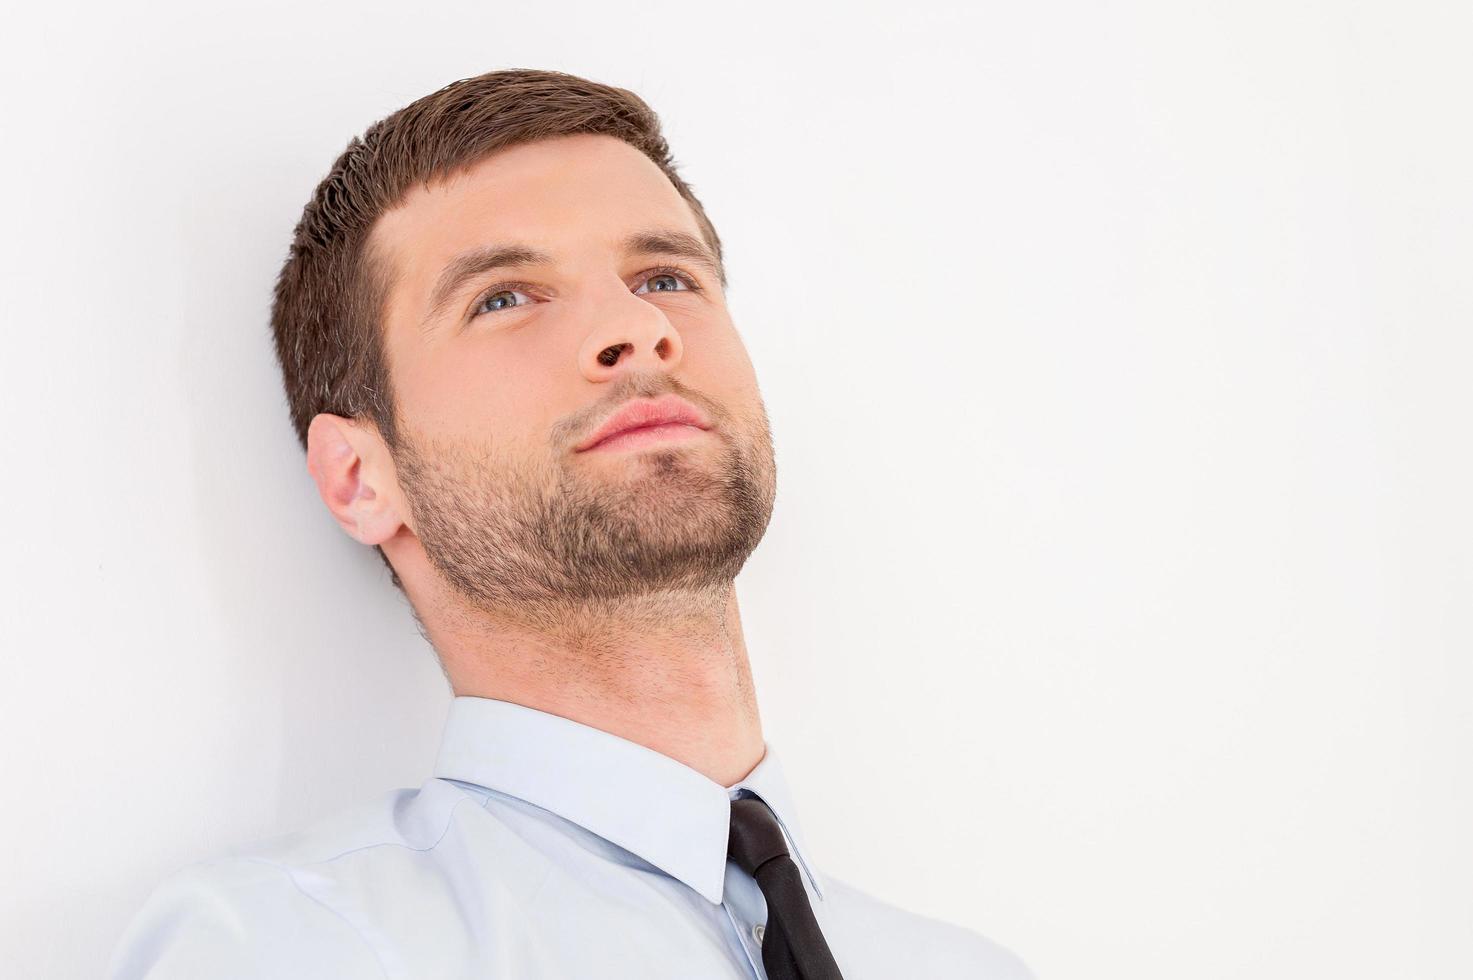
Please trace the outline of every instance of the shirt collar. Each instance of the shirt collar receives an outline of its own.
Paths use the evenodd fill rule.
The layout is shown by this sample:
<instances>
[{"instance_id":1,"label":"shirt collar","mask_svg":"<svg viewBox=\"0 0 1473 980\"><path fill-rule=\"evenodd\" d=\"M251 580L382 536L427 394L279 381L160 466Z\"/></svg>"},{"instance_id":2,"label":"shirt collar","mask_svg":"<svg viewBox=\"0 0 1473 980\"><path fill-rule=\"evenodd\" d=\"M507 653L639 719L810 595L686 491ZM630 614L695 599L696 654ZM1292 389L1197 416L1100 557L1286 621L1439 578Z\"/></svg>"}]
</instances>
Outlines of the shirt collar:
<instances>
[{"instance_id":1,"label":"shirt collar","mask_svg":"<svg viewBox=\"0 0 1473 980\"><path fill-rule=\"evenodd\" d=\"M744 779L726 788L678 761L638 743L549 712L498 699L457 695L452 701L434 770L435 777L464 781L511 795L554 813L635 854L683 882L714 904L722 902L732 799L750 794L761 797L772 809L787 836L791 851L821 900L824 894L807 854L797 814L781 764L771 744L766 742L764 757Z\"/></svg>"}]
</instances>

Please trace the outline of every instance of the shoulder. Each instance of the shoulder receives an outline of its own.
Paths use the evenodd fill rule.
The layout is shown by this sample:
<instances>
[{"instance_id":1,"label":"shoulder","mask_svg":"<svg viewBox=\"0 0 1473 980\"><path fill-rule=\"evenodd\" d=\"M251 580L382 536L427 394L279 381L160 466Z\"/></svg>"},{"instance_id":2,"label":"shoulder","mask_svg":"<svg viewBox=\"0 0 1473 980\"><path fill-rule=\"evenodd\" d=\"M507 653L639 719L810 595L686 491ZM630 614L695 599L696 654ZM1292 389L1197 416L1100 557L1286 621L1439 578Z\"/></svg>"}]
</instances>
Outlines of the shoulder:
<instances>
[{"instance_id":1,"label":"shoulder","mask_svg":"<svg viewBox=\"0 0 1473 980\"><path fill-rule=\"evenodd\" d=\"M242 980L267 977L300 978L327 976L378 978L384 975L376 956L355 928L298 887L289 869L260 859L234 857L196 863L170 873L153 889L119 941L108 972L109 980Z\"/></svg>"},{"instance_id":2,"label":"shoulder","mask_svg":"<svg viewBox=\"0 0 1473 980\"><path fill-rule=\"evenodd\" d=\"M461 784L433 778L417 789L397 789L326 815L300 829L236 846L222 856L263 861L294 869L317 867L373 848L392 848L413 851L429 851L442 840L460 803L475 806L485 800Z\"/></svg>"},{"instance_id":3,"label":"shoulder","mask_svg":"<svg viewBox=\"0 0 1473 980\"><path fill-rule=\"evenodd\" d=\"M456 785L433 779L419 790L401 789L331 814L297 831L237 845L218 858L193 863L168 873L155 885L117 943L108 974L109 980L244 980L248 978L381 978L386 974L373 944L333 898L338 890L333 878L346 863L338 859L354 856L354 874L365 870L360 860L385 851L401 853L432 850L446 830L459 803L476 799Z\"/></svg>"},{"instance_id":4,"label":"shoulder","mask_svg":"<svg viewBox=\"0 0 1473 980\"><path fill-rule=\"evenodd\" d=\"M875 976L894 975L970 978L977 980L1036 980L1035 976L1015 952L979 933L952 923L914 913L881 900L840 879L823 873L821 879L832 928L840 932L839 945L854 954L860 954L869 961L868 968ZM897 956L888 973L876 968L875 957Z\"/></svg>"}]
</instances>

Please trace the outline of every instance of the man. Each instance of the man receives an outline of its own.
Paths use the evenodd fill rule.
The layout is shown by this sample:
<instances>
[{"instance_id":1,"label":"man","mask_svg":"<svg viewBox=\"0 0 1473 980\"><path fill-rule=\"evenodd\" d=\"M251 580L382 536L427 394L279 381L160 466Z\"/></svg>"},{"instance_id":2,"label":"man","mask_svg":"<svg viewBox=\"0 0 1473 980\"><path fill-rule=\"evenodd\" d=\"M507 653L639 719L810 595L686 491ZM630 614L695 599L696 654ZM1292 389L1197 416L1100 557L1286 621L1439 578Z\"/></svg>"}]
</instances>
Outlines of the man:
<instances>
[{"instance_id":1,"label":"man","mask_svg":"<svg viewBox=\"0 0 1473 980\"><path fill-rule=\"evenodd\" d=\"M732 584L767 527L776 493L773 447L753 368L727 310L721 241L690 188L676 173L654 113L633 93L556 72L511 70L459 81L392 114L349 144L307 206L276 288L272 325L294 425L322 499L345 532L378 550L436 652L455 695L432 778L307 829L178 871L157 888L126 934L112 964L115 980L235 977L1028 978L1016 956L977 934L883 904L813 867L778 757L764 740ZM856 787L857 806L883 785Z\"/></svg>"}]
</instances>

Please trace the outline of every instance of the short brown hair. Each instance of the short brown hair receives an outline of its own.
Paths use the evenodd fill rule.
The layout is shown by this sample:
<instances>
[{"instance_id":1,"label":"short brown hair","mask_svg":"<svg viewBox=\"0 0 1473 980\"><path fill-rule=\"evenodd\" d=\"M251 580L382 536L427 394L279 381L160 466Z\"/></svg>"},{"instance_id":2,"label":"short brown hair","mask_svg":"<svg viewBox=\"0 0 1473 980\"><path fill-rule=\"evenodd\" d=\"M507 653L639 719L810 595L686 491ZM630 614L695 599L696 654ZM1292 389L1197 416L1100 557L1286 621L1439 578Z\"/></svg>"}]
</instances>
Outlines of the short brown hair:
<instances>
[{"instance_id":1,"label":"short brown hair","mask_svg":"<svg viewBox=\"0 0 1473 980\"><path fill-rule=\"evenodd\" d=\"M275 284L271 324L293 427L304 450L311 418L322 412L372 420L391 449L397 446L396 414L383 341L382 318L392 275L380 256L364 246L378 217L398 204L414 185L450 177L504 148L541 139L584 133L611 135L630 144L656 163L691 207L701 232L718 259L719 280L726 286L720 239L698 199L678 174L655 112L633 92L560 72L534 69L510 69L457 80L383 118L351 141L316 188L294 231L290 251ZM377 548L397 588L403 586L381 548Z\"/></svg>"}]
</instances>

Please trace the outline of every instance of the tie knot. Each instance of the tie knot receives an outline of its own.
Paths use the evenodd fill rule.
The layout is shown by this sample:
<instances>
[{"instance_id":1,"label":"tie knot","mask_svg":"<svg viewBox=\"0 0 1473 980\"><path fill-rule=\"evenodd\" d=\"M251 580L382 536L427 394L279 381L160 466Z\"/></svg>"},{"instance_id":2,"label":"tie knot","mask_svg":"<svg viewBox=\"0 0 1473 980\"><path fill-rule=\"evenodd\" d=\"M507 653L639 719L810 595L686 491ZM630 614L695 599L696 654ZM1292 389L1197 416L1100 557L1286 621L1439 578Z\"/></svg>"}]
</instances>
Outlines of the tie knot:
<instances>
[{"instance_id":1,"label":"tie knot","mask_svg":"<svg viewBox=\"0 0 1473 980\"><path fill-rule=\"evenodd\" d=\"M789 852L780 826L775 816L765 802L756 797L743 797L732 801L728 849L728 855L738 866L755 878L758 869L774 858L788 856Z\"/></svg>"}]
</instances>

